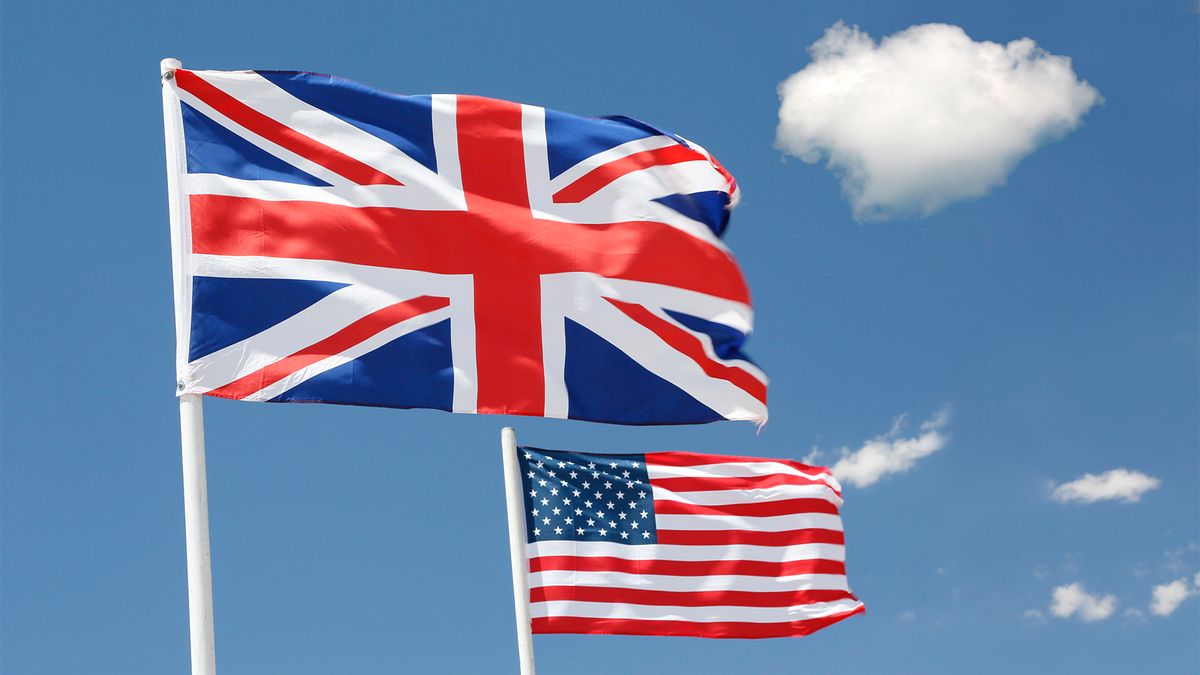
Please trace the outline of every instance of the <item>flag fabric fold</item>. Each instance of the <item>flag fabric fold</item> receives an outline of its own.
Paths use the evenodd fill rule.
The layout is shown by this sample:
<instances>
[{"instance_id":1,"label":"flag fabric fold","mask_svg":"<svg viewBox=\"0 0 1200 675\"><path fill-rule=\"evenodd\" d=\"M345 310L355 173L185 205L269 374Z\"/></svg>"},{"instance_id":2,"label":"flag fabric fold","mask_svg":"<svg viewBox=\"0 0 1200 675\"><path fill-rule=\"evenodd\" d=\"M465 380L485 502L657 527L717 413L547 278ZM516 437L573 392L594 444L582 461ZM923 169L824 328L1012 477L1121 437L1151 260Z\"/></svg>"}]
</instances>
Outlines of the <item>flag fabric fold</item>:
<instances>
[{"instance_id":1,"label":"flag fabric fold","mask_svg":"<svg viewBox=\"0 0 1200 675\"><path fill-rule=\"evenodd\" d=\"M827 469L784 460L674 452L635 454L576 453L525 447L518 449L524 500L532 628L534 633L590 633L735 638L795 637L807 634L864 611L864 605L851 593L846 577L840 486Z\"/></svg>"},{"instance_id":2,"label":"flag fabric fold","mask_svg":"<svg viewBox=\"0 0 1200 675\"><path fill-rule=\"evenodd\" d=\"M399 96L331 76L279 71L217 72L178 69L165 79L169 151L175 146L176 232L178 393L271 402L315 402L557 417L626 424L669 424L766 419L766 377L741 350L754 322L749 294L738 266L721 239L739 191L733 177L700 145L629 118L585 118L535 106L466 95Z\"/></svg>"}]
</instances>

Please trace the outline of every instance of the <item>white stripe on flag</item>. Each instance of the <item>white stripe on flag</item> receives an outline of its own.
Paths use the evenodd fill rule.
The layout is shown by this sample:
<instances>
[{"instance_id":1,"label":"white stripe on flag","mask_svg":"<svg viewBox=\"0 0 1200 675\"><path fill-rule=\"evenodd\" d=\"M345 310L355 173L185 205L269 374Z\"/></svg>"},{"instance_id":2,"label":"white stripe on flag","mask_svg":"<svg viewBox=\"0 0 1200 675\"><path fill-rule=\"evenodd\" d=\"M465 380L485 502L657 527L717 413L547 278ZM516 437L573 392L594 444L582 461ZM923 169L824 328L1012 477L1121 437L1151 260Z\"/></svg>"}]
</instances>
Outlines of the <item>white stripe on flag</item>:
<instances>
[{"instance_id":1,"label":"white stripe on flag","mask_svg":"<svg viewBox=\"0 0 1200 675\"><path fill-rule=\"evenodd\" d=\"M592 618L638 619L647 620L673 620L695 622L729 622L780 623L820 618L852 611L861 605L860 601L847 599L837 601L776 608L768 607L714 606L692 607L620 604L593 602L569 601L548 601L531 603L531 615L535 618L554 616Z\"/></svg>"},{"instance_id":2,"label":"white stripe on flag","mask_svg":"<svg viewBox=\"0 0 1200 675\"><path fill-rule=\"evenodd\" d=\"M687 492L679 492L652 485L654 500L676 501L700 505L723 505L766 502L795 499L823 499L839 506L844 502L831 488L825 485L781 485L768 488Z\"/></svg>"},{"instance_id":3,"label":"white stripe on flag","mask_svg":"<svg viewBox=\"0 0 1200 675\"><path fill-rule=\"evenodd\" d=\"M748 545L702 546L650 544L644 545L632 545L604 542L578 542L566 540L538 541L526 545L529 559L545 556L613 557L628 560L718 561L727 560L778 562L820 559L838 561L844 561L844 546L835 544L803 544L787 546L760 546Z\"/></svg>"},{"instance_id":4,"label":"white stripe on flag","mask_svg":"<svg viewBox=\"0 0 1200 675\"><path fill-rule=\"evenodd\" d=\"M807 529L842 530L842 523L839 516L830 514L812 513L801 513L781 516L766 516L762 517L721 515L684 515L664 514L656 515L657 530L747 530L765 532L775 532Z\"/></svg>"},{"instance_id":5,"label":"white stripe on flag","mask_svg":"<svg viewBox=\"0 0 1200 675\"><path fill-rule=\"evenodd\" d=\"M773 577L734 575L677 576L638 574L619 572L579 572L567 570L555 570L530 573L529 580L531 588L546 586L582 586L639 589L679 592L727 591L768 592L815 590L834 590L849 591L845 575L808 574Z\"/></svg>"}]
</instances>

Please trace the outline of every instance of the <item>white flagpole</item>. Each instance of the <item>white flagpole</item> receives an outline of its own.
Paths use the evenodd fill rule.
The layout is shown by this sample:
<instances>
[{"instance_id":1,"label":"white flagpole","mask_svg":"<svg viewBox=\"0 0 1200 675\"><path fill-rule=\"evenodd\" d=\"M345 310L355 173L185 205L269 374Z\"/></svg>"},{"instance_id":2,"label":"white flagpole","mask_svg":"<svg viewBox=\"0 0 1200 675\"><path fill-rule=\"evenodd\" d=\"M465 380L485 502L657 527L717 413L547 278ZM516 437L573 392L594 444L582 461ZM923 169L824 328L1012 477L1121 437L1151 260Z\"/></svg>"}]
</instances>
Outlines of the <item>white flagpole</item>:
<instances>
[{"instance_id":1,"label":"white flagpole","mask_svg":"<svg viewBox=\"0 0 1200 675\"><path fill-rule=\"evenodd\" d=\"M179 395L184 502L191 662L193 675L215 675L215 649L211 573L211 560L202 401L198 394ZM183 253L189 233L184 231L183 226L186 204L180 183L183 163L179 109L169 82L181 64L177 59L169 58L160 62L160 74L163 79L164 125L166 151L177 334L177 353L181 353L185 309L189 293Z\"/></svg>"},{"instance_id":2,"label":"white flagpole","mask_svg":"<svg viewBox=\"0 0 1200 675\"><path fill-rule=\"evenodd\" d=\"M504 427L501 433L504 476L515 609L518 651L521 675L535 675L535 671L528 585L528 562L526 550L526 531L522 487L519 470L515 432L511 427Z\"/></svg>"},{"instance_id":3,"label":"white flagpole","mask_svg":"<svg viewBox=\"0 0 1200 675\"><path fill-rule=\"evenodd\" d=\"M194 394L179 396L181 426L189 616L192 675L215 675L215 642L212 600L211 561L202 402L201 396Z\"/></svg>"}]
</instances>

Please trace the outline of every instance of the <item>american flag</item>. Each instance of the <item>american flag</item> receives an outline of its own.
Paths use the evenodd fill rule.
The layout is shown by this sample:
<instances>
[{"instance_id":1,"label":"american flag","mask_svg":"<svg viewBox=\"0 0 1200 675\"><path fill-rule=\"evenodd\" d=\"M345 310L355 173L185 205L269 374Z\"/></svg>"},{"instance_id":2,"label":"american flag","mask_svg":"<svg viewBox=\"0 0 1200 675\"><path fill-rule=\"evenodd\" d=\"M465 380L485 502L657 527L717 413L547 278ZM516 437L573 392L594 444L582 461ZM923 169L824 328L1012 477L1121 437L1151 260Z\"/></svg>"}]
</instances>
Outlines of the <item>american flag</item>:
<instances>
[{"instance_id":1,"label":"american flag","mask_svg":"<svg viewBox=\"0 0 1200 675\"><path fill-rule=\"evenodd\" d=\"M331 76L279 71L218 72L177 69L163 81L170 169L176 192L178 392L256 401L334 403L557 417L629 424L697 423L724 419L765 420L767 377L740 351L753 323L748 290L736 263L721 238L738 191L733 177L700 145L629 118L588 118L517 103L466 95L399 96Z\"/></svg>"},{"instance_id":2,"label":"american flag","mask_svg":"<svg viewBox=\"0 0 1200 675\"><path fill-rule=\"evenodd\" d=\"M517 450L523 484L533 633L592 633L737 638L802 636L863 611L865 606L850 592L845 574L840 485L826 469L785 460L672 452L637 454L600 454L553 451L527 447Z\"/></svg>"}]
</instances>

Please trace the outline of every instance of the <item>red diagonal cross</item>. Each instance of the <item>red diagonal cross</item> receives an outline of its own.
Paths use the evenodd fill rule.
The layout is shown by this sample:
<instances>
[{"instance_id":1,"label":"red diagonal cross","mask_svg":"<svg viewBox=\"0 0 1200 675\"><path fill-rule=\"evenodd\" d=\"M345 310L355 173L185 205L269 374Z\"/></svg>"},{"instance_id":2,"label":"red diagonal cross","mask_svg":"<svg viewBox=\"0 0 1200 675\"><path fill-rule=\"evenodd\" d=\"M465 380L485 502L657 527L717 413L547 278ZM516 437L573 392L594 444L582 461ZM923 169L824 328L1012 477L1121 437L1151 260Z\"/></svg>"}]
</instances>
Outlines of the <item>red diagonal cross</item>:
<instances>
[{"instance_id":1,"label":"red diagonal cross","mask_svg":"<svg viewBox=\"0 0 1200 675\"><path fill-rule=\"evenodd\" d=\"M193 252L201 254L317 259L445 274L473 275L479 412L540 415L544 409L540 292L540 275L567 272L591 272L602 276L669 285L748 303L748 293L738 267L725 251L677 229L654 221L577 224L537 219L529 207L519 104L477 97L457 96L458 144L467 211L422 211L383 207L351 207L312 202L279 202L213 195L191 195ZM223 102L204 100L216 109Z\"/></svg>"}]
</instances>

